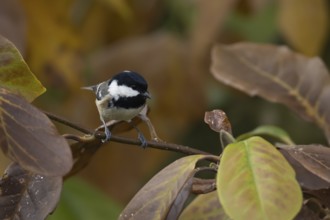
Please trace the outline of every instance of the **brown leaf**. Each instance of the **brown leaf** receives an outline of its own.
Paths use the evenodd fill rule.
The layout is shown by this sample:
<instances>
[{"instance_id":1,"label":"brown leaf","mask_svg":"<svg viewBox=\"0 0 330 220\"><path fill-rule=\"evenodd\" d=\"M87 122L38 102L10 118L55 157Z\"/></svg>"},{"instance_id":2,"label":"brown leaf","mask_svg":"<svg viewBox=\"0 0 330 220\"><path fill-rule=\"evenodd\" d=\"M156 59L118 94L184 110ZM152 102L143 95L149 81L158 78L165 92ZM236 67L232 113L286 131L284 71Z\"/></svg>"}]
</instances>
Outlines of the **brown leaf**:
<instances>
[{"instance_id":1,"label":"brown leaf","mask_svg":"<svg viewBox=\"0 0 330 220\"><path fill-rule=\"evenodd\" d=\"M208 111L210 112L205 112L204 118L204 122L209 125L209 126L213 131L220 132L221 130L225 130L227 132L231 134L232 132L231 125L229 120L225 112L217 109L218 110Z\"/></svg>"},{"instance_id":2,"label":"brown leaf","mask_svg":"<svg viewBox=\"0 0 330 220\"><path fill-rule=\"evenodd\" d=\"M51 177L33 173L25 170L16 163L14 163L9 166L0 182L0 187L1 191L0 196L0 219L20 219L29 220L44 219L54 210L59 199L62 186L62 177L58 176Z\"/></svg>"},{"instance_id":3,"label":"brown leaf","mask_svg":"<svg viewBox=\"0 0 330 220\"><path fill-rule=\"evenodd\" d=\"M324 47L325 42L326 44L329 22L329 16L328 11L327 0L281 0L279 6L279 26L290 44L294 46L298 50L302 52L307 55L314 56L319 54Z\"/></svg>"},{"instance_id":4,"label":"brown leaf","mask_svg":"<svg viewBox=\"0 0 330 220\"><path fill-rule=\"evenodd\" d=\"M330 96L330 80L328 72L322 61L318 58L309 58L291 51L286 47L279 47L271 45L264 45L249 43L239 43L229 46L223 46L219 45L214 47L212 53L212 62L211 71L215 78L220 81L244 92L252 96L257 95L271 101L284 104L300 114L303 118L314 121L320 127L325 131L325 132L330 143L330 102L328 101Z\"/></svg>"},{"instance_id":5,"label":"brown leaf","mask_svg":"<svg viewBox=\"0 0 330 220\"><path fill-rule=\"evenodd\" d=\"M173 203L187 181L191 176L194 171L197 162L207 156L201 155L194 155L185 157L184 157L174 162L166 167L153 177L134 197L125 208L120 215L119 219L165 219Z\"/></svg>"},{"instance_id":6,"label":"brown leaf","mask_svg":"<svg viewBox=\"0 0 330 220\"><path fill-rule=\"evenodd\" d=\"M329 183L330 183L330 148L319 145L300 145L290 146L279 144L277 146L284 150L293 158L299 162L302 166L315 175Z\"/></svg>"},{"instance_id":7,"label":"brown leaf","mask_svg":"<svg viewBox=\"0 0 330 220\"><path fill-rule=\"evenodd\" d=\"M330 183L326 181L314 174L308 170L299 162L295 159L285 150L280 148L279 150L287 160L294 169L296 174L296 178L302 188L305 189L315 190L322 189L330 187Z\"/></svg>"},{"instance_id":8,"label":"brown leaf","mask_svg":"<svg viewBox=\"0 0 330 220\"><path fill-rule=\"evenodd\" d=\"M22 166L23 168L35 173L46 175L62 176L68 172L72 166L72 157L70 149L65 139L57 133L56 129L48 117L21 97L11 93L9 91L0 88L0 144L1 148L8 157Z\"/></svg>"}]
</instances>

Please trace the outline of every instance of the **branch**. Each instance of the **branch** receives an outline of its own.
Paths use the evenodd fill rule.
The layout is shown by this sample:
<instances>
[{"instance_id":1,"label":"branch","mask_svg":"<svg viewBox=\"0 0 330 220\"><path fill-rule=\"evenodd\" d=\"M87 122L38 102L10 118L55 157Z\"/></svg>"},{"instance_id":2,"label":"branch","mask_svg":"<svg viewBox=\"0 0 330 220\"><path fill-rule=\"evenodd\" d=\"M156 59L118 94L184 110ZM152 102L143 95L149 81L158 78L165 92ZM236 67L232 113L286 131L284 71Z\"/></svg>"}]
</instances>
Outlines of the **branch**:
<instances>
[{"instance_id":1,"label":"branch","mask_svg":"<svg viewBox=\"0 0 330 220\"><path fill-rule=\"evenodd\" d=\"M71 134L65 134L64 137L81 142L87 142L92 140L93 136L98 139L104 139L105 137L104 132L98 131L92 131L85 128L81 126L69 121L66 119L45 111L44 112L50 119L82 132L82 133L91 135L92 137L88 138L75 135ZM181 145L166 142L162 141L147 141L147 147L155 148L156 149L165 150L182 153L187 155L191 155L200 154L213 156L212 154L207 152ZM133 145L141 145L140 141L136 139L129 138L112 135L110 141L126 144ZM218 157L215 156L213 159L218 161Z\"/></svg>"}]
</instances>

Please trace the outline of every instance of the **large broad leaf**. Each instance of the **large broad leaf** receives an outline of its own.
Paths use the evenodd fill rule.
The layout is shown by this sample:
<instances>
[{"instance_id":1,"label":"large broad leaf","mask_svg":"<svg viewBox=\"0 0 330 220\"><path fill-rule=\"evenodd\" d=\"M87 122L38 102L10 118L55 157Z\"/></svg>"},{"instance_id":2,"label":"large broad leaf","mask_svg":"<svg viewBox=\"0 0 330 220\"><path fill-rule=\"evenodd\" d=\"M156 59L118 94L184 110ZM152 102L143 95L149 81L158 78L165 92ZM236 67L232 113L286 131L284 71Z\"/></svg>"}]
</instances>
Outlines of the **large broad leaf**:
<instances>
[{"instance_id":1,"label":"large broad leaf","mask_svg":"<svg viewBox=\"0 0 330 220\"><path fill-rule=\"evenodd\" d=\"M270 101L281 103L286 105L298 113L306 119L312 120L325 131L325 132L330 143L330 101L330 79L328 71L322 61L318 58L309 58L293 52L283 46L279 47L270 45L261 45L250 43L240 43L230 46L223 46L219 45L214 47L212 53L212 63L211 70L216 79L242 91L252 96L258 95Z\"/></svg>"},{"instance_id":2,"label":"large broad leaf","mask_svg":"<svg viewBox=\"0 0 330 220\"><path fill-rule=\"evenodd\" d=\"M0 196L0 219L17 220L32 220L45 219L49 213L50 213L54 210L59 199L62 187L62 177L58 176L53 177L45 176L38 174L34 174L21 168L17 163L13 163L7 170L4 176L0 181L0 187L1 191Z\"/></svg>"},{"instance_id":3,"label":"large broad leaf","mask_svg":"<svg viewBox=\"0 0 330 220\"><path fill-rule=\"evenodd\" d=\"M330 183L330 148L319 145L302 145L290 146L278 144L277 146L284 150L293 158L297 161L306 169L315 175L329 183Z\"/></svg>"},{"instance_id":4,"label":"large broad leaf","mask_svg":"<svg viewBox=\"0 0 330 220\"><path fill-rule=\"evenodd\" d=\"M228 145L224 150L218 172L217 179L217 189L220 199L226 213L233 219L252 219L256 220L261 219L291 219L297 214L301 207L302 203L302 193L296 180L294 171L282 155L277 151L275 147L260 137L253 137L246 140Z\"/></svg>"},{"instance_id":5,"label":"large broad leaf","mask_svg":"<svg viewBox=\"0 0 330 220\"><path fill-rule=\"evenodd\" d=\"M73 163L70 149L65 139L58 134L55 127L45 114L44 114L21 97L11 93L7 90L0 88L0 147L7 156L18 163L24 168L35 173L46 175L62 176L70 171Z\"/></svg>"},{"instance_id":6,"label":"large broad leaf","mask_svg":"<svg viewBox=\"0 0 330 220\"><path fill-rule=\"evenodd\" d=\"M284 36L288 41L292 45L297 49L302 52L308 55L314 56L319 54L322 50L327 39L328 30L329 22L329 11L327 6L328 2L327 0L281 0L279 6L279 26Z\"/></svg>"},{"instance_id":7,"label":"large broad leaf","mask_svg":"<svg viewBox=\"0 0 330 220\"><path fill-rule=\"evenodd\" d=\"M182 220L196 220L213 219L226 220L230 220L230 219L224 211L219 201L218 195L216 191L215 191L205 194L198 195L186 208L182 213L179 219Z\"/></svg>"},{"instance_id":8,"label":"large broad leaf","mask_svg":"<svg viewBox=\"0 0 330 220\"><path fill-rule=\"evenodd\" d=\"M119 219L165 219L167 216L175 199L191 176L194 171L197 161L198 161L208 156L204 155L195 155L191 156L184 157L174 162L162 170L149 181L134 197L129 203L120 215Z\"/></svg>"},{"instance_id":9,"label":"large broad leaf","mask_svg":"<svg viewBox=\"0 0 330 220\"><path fill-rule=\"evenodd\" d=\"M19 94L24 97L29 101L32 101L46 90L39 81L30 70L25 62L19 52L12 43L0 35L0 86L6 88L15 93Z\"/></svg>"}]
</instances>

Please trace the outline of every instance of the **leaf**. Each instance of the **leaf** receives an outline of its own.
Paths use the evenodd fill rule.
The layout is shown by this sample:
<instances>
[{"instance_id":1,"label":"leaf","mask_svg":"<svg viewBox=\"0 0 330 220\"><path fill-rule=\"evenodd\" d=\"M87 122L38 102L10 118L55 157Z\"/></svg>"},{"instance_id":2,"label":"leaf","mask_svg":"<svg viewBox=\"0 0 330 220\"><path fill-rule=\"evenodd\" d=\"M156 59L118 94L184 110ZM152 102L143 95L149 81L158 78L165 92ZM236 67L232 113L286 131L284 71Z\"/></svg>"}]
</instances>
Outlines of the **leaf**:
<instances>
[{"instance_id":1,"label":"leaf","mask_svg":"<svg viewBox=\"0 0 330 220\"><path fill-rule=\"evenodd\" d=\"M51 177L38 174L34 174L21 168L17 163L14 163L9 166L0 182L0 187L1 191L0 198L0 219L12 219L29 220L44 219L54 210L59 199L62 187L62 177L58 176Z\"/></svg>"},{"instance_id":2,"label":"leaf","mask_svg":"<svg viewBox=\"0 0 330 220\"><path fill-rule=\"evenodd\" d=\"M120 215L119 219L165 219L169 211L172 204L175 200L178 194L186 182L191 176L194 171L197 162L202 159L208 157L204 155L194 155L190 156L184 157L174 162L166 167L153 177L133 198L125 208Z\"/></svg>"},{"instance_id":3,"label":"leaf","mask_svg":"<svg viewBox=\"0 0 330 220\"><path fill-rule=\"evenodd\" d=\"M324 130L330 143L330 106L328 101L330 97L330 80L328 72L322 61L318 58L309 58L293 52L286 47L278 47L270 45L261 45L250 43L239 43L231 46L223 46L219 45L214 47L212 53L212 60L211 71L215 78L220 81L253 96L257 95L270 101L284 104L301 115L305 119L315 122L318 126Z\"/></svg>"},{"instance_id":4,"label":"leaf","mask_svg":"<svg viewBox=\"0 0 330 220\"><path fill-rule=\"evenodd\" d=\"M248 138L254 136L262 136L264 135L272 137L277 139L287 144L293 144L293 142L290 137L286 131L276 126L270 125L262 125L264 126L260 126L250 132L243 134L238 137L237 136L237 141L240 141Z\"/></svg>"},{"instance_id":5,"label":"leaf","mask_svg":"<svg viewBox=\"0 0 330 220\"><path fill-rule=\"evenodd\" d=\"M179 219L180 220L199 220L210 219L231 220L228 216L224 211L220 204L217 192L215 191L205 194L198 195L186 208L181 215Z\"/></svg>"},{"instance_id":6,"label":"leaf","mask_svg":"<svg viewBox=\"0 0 330 220\"><path fill-rule=\"evenodd\" d=\"M19 52L12 43L5 38L0 35L0 86L8 89L12 92L19 94L25 98L30 102L40 95L46 91L46 90L39 81L33 74L23 59Z\"/></svg>"},{"instance_id":7,"label":"leaf","mask_svg":"<svg viewBox=\"0 0 330 220\"><path fill-rule=\"evenodd\" d=\"M217 109L216 110L205 112L204 117L204 122L209 125L209 126L212 130L216 132L221 132L219 131L224 130L227 132L231 134L232 132L231 125L229 120L225 112L221 110Z\"/></svg>"},{"instance_id":8,"label":"leaf","mask_svg":"<svg viewBox=\"0 0 330 220\"><path fill-rule=\"evenodd\" d=\"M326 181L330 184L330 148L319 145L300 145L290 146L278 144L277 146L284 150L293 158L299 162L302 166L315 175Z\"/></svg>"},{"instance_id":9,"label":"leaf","mask_svg":"<svg viewBox=\"0 0 330 220\"><path fill-rule=\"evenodd\" d=\"M47 218L47 220L61 220L65 219L72 220L106 220L117 219L119 215L122 208L101 191L94 187L88 184L84 181L76 178L69 178L64 184L62 193L60 201L54 213Z\"/></svg>"},{"instance_id":10,"label":"leaf","mask_svg":"<svg viewBox=\"0 0 330 220\"><path fill-rule=\"evenodd\" d=\"M285 150L280 148L280 151L294 169L296 173L296 178L300 185L303 189L316 190L320 189L329 188L330 187L330 183L321 178L308 170L299 162L295 159Z\"/></svg>"},{"instance_id":11,"label":"leaf","mask_svg":"<svg viewBox=\"0 0 330 220\"><path fill-rule=\"evenodd\" d=\"M48 117L21 97L11 93L9 91L0 88L0 146L4 153L11 159L16 162L25 169L37 174L45 175L62 176L70 171L73 163L70 149L65 139L57 133L56 129Z\"/></svg>"},{"instance_id":12,"label":"leaf","mask_svg":"<svg viewBox=\"0 0 330 220\"><path fill-rule=\"evenodd\" d=\"M73 144L70 145L71 152L72 151L74 163L72 168L69 173L66 174L65 178L69 177L74 175L87 166L87 165L95 154L102 144L101 139L95 139L91 141L73 143Z\"/></svg>"},{"instance_id":13,"label":"leaf","mask_svg":"<svg viewBox=\"0 0 330 220\"><path fill-rule=\"evenodd\" d=\"M320 54L325 45L327 38L329 22L329 18L327 0L281 0L279 6L279 26L284 35L287 39L291 45L292 45L298 50L302 52L307 55L314 56Z\"/></svg>"},{"instance_id":14,"label":"leaf","mask_svg":"<svg viewBox=\"0 0 330 220\"><path fill-rule=\"evenodd\" d=\"M253 137L246 140L228 145L225 149L223 153L217 176L217 191L222 205L227 214L234 219L292 219L300 210L302 203L302 193L296 180L294 171L282 155L277 151L275 147L260 137Z\"/></svg>"}]
</instances>

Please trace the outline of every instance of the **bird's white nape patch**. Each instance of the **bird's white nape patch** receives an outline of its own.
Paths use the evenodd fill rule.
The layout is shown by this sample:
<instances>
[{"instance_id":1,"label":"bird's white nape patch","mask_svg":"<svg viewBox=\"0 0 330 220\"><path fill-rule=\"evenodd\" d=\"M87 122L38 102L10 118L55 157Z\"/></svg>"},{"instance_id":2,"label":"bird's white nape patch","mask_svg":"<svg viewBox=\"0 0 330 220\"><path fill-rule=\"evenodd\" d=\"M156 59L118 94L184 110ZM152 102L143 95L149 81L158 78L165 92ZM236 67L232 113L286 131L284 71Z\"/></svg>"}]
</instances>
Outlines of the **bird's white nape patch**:
<instances>
[{"instance_id":1,"label":"bird's white nape patch","mask_svg":"<svg viewBox=\"0 0 330 220\"><path fill-rule=\"evenodd\" d=\"M139 92L127 86L123 85L118 85L118 84L117 80L113 80L109 86L108 91L112 97L116 100L120 97L133 97L138 95L139 93Z\"/></svg>"}]
</instances>

